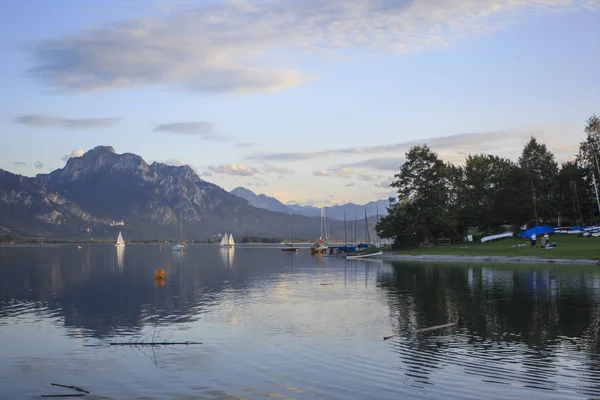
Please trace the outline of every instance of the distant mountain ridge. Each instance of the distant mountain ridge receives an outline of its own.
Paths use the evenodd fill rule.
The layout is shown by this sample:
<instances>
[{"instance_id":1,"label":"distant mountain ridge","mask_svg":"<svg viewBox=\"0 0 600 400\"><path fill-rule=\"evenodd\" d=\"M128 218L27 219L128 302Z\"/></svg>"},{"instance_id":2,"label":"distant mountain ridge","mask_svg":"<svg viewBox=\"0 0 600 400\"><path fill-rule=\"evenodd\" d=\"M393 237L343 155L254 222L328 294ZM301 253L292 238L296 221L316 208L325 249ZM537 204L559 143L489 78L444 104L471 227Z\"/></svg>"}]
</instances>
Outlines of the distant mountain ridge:
<instances>
[{"instance_id":1,"label":"distant mountain ridge","mask_svg":"<svg viewBox=\"0 0 600 400\"><path fill-rule=\"evenodd\" d=\"M111 146L98 146L79 157L71 157L63 168L31 178L0 170L0 234L39 235L60 238L115 238L120 230L124 230L125 239L175 239L179 237L179 221L183 224L184 238L190 240L207 238L226 231L238 236L288 237L292 220L288 212L276 212L252 206L248 201L231 194L215 184L203 180L188 166L171 166L159 163L148 164L139 156L131 153L117 154ZM299 215L293 218L294 239L315 240L320 233L320 220ZM328 219L329 238L338 239L344 238L344 223ZM265 196L259 199L269 202L269 198ZM123 219L124 226L117 225Z\"/></svg>"},{"instance_id":2,"label":"distant mountain ridge","mask_svg":"<svg viewBox=\"0 0 600 400\"><path fill-rule=\"evenodd\" d=\"M320 208L312 206L304 206L296 204L284 204L272 197L267 196L263 194L256 194L250 190L243 187L238 187L230 191L230 193L246 200L254 207L266 209L271 211L282 212L310 217L316 217L320 216ZM352 219L356 216L359 219L364 219L365 210L365 206L368 218L378 215L380 216L387 215L387 208L389 205L389 199L369 202L365 205L360 205L350 203L325 207L325 213L326 217L338 220L344 220L344 211L348 220Z\"/></svg>"}]
</instances>

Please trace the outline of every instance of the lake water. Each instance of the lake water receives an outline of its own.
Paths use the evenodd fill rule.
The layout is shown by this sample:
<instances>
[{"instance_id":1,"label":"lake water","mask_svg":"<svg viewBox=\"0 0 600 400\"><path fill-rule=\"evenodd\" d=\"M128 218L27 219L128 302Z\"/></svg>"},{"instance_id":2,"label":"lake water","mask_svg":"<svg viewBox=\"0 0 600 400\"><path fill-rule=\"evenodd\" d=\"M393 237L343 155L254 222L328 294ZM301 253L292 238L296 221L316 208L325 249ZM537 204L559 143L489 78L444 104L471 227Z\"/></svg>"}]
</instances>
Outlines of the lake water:
<instances>
[{"instance_id":1,"label":"lake water","mask_svg":"<svg viewBox=\"0 0 600 400\"><path fill-rule=\"evenodd\" d=\"M277 246L238 246L230 251L207 245L191 245L183 255L157 245L128 245L123 251L111 246L0 246L0 383L2 399L39 398L41 394L77 393L50 386L51 382L82 387L92 393L87 398L120 399L448 399L575 399L600 398L600 269L592 266L542 266L467 264L395 264L308 256L306 249L297 254L282 253ZM181 341L202 341L201 345L152 348L107 346L112 341L129 341L142 336ZM426 332L419 329L455 321L460 317L463 324ZM155 283L154 272L159 267L167 272L164 286Z\"/></svg>"}]
</instances>

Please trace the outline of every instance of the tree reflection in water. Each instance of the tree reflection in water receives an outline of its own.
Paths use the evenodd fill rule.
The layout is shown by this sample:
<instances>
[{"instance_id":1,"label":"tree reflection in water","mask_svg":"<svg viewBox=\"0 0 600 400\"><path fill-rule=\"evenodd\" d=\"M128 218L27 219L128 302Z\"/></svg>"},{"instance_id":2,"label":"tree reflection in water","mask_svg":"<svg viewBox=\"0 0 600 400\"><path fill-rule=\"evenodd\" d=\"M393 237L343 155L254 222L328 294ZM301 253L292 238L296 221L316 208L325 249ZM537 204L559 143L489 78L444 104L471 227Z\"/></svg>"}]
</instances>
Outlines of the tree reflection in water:
<instances>
[{"instance_id":1,"label":"tree reflection in water","mask_svg":"<svg viewBox=\"0 0 600 400\"><path fill-rule=\"evenodd\" d=\"M406 375L417 385L426 384L435 370L449 365L462 367L465 372L499 383L507 383L515 380L527 386L549 389L561 388L560 374L579 375L583 370L588 377L586 387L570 388L586 395L598 396L600 392L599 358L600 274L589 267L559 267L495 266L475 264L467 266L411 264L402 263L395 266L392 273L378 276L378 284L386 294L392 323L399 337L390 344L406 366ZM461 326L433 332L419 333L419 329L459 319L465 323Z\"/></svg>"}]
</instances>

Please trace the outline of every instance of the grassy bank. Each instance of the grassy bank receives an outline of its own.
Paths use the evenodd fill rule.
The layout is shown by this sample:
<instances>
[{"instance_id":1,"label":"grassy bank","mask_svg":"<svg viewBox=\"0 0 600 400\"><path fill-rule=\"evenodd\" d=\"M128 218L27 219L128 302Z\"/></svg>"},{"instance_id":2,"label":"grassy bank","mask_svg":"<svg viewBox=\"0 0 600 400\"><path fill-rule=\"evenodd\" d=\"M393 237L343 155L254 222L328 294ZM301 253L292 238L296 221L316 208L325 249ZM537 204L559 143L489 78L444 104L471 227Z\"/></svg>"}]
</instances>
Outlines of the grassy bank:
<instances>
[{"instance_id":1,"label":"grassy bank","mask_svg":"<svg viewBox=\"0 0 600 400\"><path fill-rule=\"evenodd\" d=\"M446 246L440 246L393 252L393 254L406 255L440 255L463 256L493 256L516 257L536 257L561 259L589 259L600 260L600 238L587 238L562 235L552 235L549 242L557 242L557 247L550 249L533 248L529 246L525 247L513 247L513 245L527 243L527 240L512 238L499 240L491 243L483 243L479 242L463 243Z\"/></svg>"}]
</instances>

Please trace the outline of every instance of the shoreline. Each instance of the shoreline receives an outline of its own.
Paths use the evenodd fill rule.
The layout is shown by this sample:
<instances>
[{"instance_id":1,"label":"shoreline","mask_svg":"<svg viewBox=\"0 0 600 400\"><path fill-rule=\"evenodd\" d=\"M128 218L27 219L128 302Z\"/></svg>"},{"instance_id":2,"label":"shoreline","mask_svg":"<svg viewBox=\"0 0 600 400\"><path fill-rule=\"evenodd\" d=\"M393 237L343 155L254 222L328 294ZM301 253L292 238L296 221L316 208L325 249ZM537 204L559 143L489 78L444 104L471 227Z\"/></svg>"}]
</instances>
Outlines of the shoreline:
<instances>
[{"instance_id":1,"label":"shoreline","mask_svg":"<svg viewBox=\"0 0 600 400\"><path fill-rule=\"evenodd\" d=\"M406 255L385 253L380 258L386 261L430 261L449 262L456 261L479 262L523 263L558 264L575 264L600 265L600 260L588 259L551 258L531 257L503 256L468 256L446 255Z\"/></svg>"}]
</instances>

